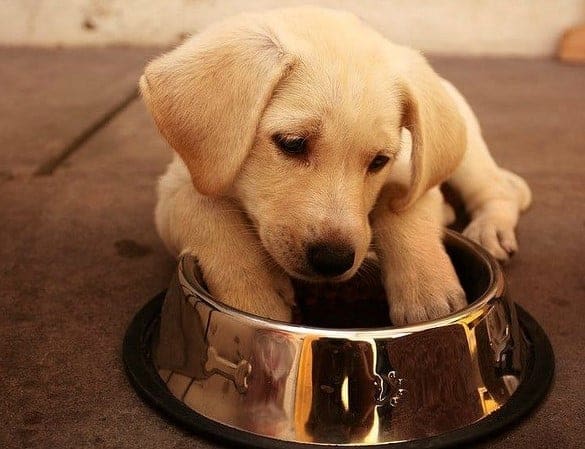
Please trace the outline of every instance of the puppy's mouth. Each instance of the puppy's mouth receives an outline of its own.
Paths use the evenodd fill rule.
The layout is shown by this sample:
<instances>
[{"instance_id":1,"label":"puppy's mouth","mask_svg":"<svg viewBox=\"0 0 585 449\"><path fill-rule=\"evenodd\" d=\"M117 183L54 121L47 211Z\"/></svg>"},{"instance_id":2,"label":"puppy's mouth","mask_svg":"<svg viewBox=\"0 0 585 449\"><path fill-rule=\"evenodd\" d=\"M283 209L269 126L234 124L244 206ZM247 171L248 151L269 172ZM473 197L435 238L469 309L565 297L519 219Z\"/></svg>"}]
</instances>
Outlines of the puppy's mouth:
<instances>
[{"instance_id":1,"label":"puppy's mouth","mask_svg":"<svg viewBox=\"0 0 585 449\"><path fill-rule=\"evenodd\" d=\"M359 267L355 267L357 268L352 268L346 272L336 276L324 276L313 273L307 270L300 271L294 270L284 269L293 278L307 282L314 283L335 283L344 282L352 278L357 272Z\"/></svg>"}]
</instances>

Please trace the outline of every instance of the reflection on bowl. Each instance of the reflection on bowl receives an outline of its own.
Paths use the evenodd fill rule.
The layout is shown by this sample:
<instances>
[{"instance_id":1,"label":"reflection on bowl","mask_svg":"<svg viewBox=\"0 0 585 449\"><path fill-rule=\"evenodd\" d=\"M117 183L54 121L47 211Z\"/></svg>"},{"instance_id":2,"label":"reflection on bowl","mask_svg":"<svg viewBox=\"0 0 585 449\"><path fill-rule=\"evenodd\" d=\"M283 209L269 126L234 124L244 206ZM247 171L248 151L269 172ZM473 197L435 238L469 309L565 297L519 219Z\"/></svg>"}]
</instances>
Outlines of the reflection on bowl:
<instances>
[{"instance_id":1,"label":"reflection on bowl","mask_svg":"<svg viewBox=\"0 0 585 449\"><path fill-rule=\"evenodd\" d=\"M151 347L156 372L182 411L179 420L186 422L189 413L206 423L203 428L237 441L265 447L266 438L253 442L246 438L269 437L293 446L298 443L369 445L424 439L460 429L480 421L504 407L532 371L534 351L529 337L520 325L515 308L505 294L504 279L499 265L485 251L457 234L448 232L445 243L470 302L467 308L438 320L401 327L389 327L383 291L376 275L356 279L345 285L297 285L303 325L294 325L264 319L243 313L218 303L206 291L194 259L187 255L180 259L177 272L166 295L159 322L153 324ZM347 291L362 292L359 297Z\"/></svg>"}]
</instances>

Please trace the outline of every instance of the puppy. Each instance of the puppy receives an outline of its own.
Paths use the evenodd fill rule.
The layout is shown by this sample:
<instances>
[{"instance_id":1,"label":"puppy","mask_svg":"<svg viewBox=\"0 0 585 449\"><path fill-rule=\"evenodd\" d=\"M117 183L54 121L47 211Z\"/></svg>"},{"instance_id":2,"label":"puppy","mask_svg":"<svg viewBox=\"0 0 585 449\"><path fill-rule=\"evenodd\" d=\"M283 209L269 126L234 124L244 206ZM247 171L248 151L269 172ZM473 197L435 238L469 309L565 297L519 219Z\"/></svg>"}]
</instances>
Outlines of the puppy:
<instances>
[{"instance_id":1,"label":"puppy","mask_svg":"<svg viewBox=\"0 0 585 449\"><path fill-rule=\"evenodd\" d=\"M189 252L197 257L210 293L230 305L251 313L288 322L294 300L290 277L314 281L343 281L354 275L372 247L380 261L393 323L402 324L437 318L465 306L465 295L441 241L446 210L438 186L445 181L460 192L472 219L465 233L503 261L518 248L514 231L520 212L530 204L530 190L521 178L498 167L491 157L474 114L456 88L438 76L418 52L392 43L349 13L312 7L300 7L237 16L216 24L150 63L140 81L142 95L160 132L177 153L160 182L155 217L159 234L174 254Z\"/></svg>"}]
</instances>

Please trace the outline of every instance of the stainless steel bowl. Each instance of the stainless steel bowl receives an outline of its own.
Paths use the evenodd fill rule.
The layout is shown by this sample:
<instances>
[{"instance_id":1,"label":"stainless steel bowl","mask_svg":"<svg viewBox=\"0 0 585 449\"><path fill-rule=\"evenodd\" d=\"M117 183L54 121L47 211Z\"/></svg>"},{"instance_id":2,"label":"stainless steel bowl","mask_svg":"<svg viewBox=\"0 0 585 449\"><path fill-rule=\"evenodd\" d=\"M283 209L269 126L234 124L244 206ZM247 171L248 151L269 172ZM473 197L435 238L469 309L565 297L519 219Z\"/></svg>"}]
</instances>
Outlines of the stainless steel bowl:
<instances>
[{"instance_id":1,"label":"stainless steel bowl","mask_svg":"<svg viewBox=\"0 0 585 449\"><path fill-rule=\"evenodd\" d=\"M457 234L448 231L445 243L471 303L467 308L441 319L408 326L348 329L317 327L320 315L327 326L336 325L327 308L332 299L304 300L301 308L311 325L295 325L264 319L237 311L214 300L206 291L194 258L182 257L161 309L162 295L145 307L137 316L126 337L124 355L127 368L134 385L148 400L184 425L227 440L256 447L304 447L308 445L333 445L436 447L467 441L494 431L528 411L544 396L552 377L554 362L548 339L533 320L506 297L504 277L498 263L481 248ZM376 304L376 298L352 302L345 296L329 310L335 310L344 326L348 317L358 317L362 323L371 315L378 324L384 307L360 316L360 307ZM362 297L374 291L380 304L384 303L379 283L366 290L363 284L356 287ZM309 293L305 284L303 294L315 297L344 286L321 286Z\"/></svg>"}]
</instances>

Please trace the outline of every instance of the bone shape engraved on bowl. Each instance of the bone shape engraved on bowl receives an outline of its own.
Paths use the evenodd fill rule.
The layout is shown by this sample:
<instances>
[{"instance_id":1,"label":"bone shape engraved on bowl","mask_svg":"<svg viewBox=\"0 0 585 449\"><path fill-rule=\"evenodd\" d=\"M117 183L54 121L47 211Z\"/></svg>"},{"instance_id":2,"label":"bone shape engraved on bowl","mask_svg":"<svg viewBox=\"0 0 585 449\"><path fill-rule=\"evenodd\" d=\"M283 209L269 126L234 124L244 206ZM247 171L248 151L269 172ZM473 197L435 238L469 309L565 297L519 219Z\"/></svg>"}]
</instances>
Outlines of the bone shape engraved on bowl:
<instances>
[{"instance_id":1,"label":"bone shape engraved on bowl","mask_svg":"<svg viewBox=\"0 0 585 449\"><path fill-rule=\"evenodd\" d=\"M376 387L376 401L377 405L383 405L388 404L392 407L396 407L401 399L407 391L403 387L404 379L397 377L397 372L392 370L385 375L380 375L376 374L376 378L374 382Z\"/></svg>"},{"instance_id":2,"label":"bone shape engraved on bowl","mask_svg":"<svg viewBox=\"0 0 585 449\"><path fill-rule=\"evenodd\" d=\"M243 359L238 363L236 364L220 356L215 348L209 345L207 352L207 361L205 365L205 371L210 374L216 373L228 379L232 380L238 392L245 393L248 388L248 377L252 370L251 364L247 360Z\"/></svg>"}]
</instances>

